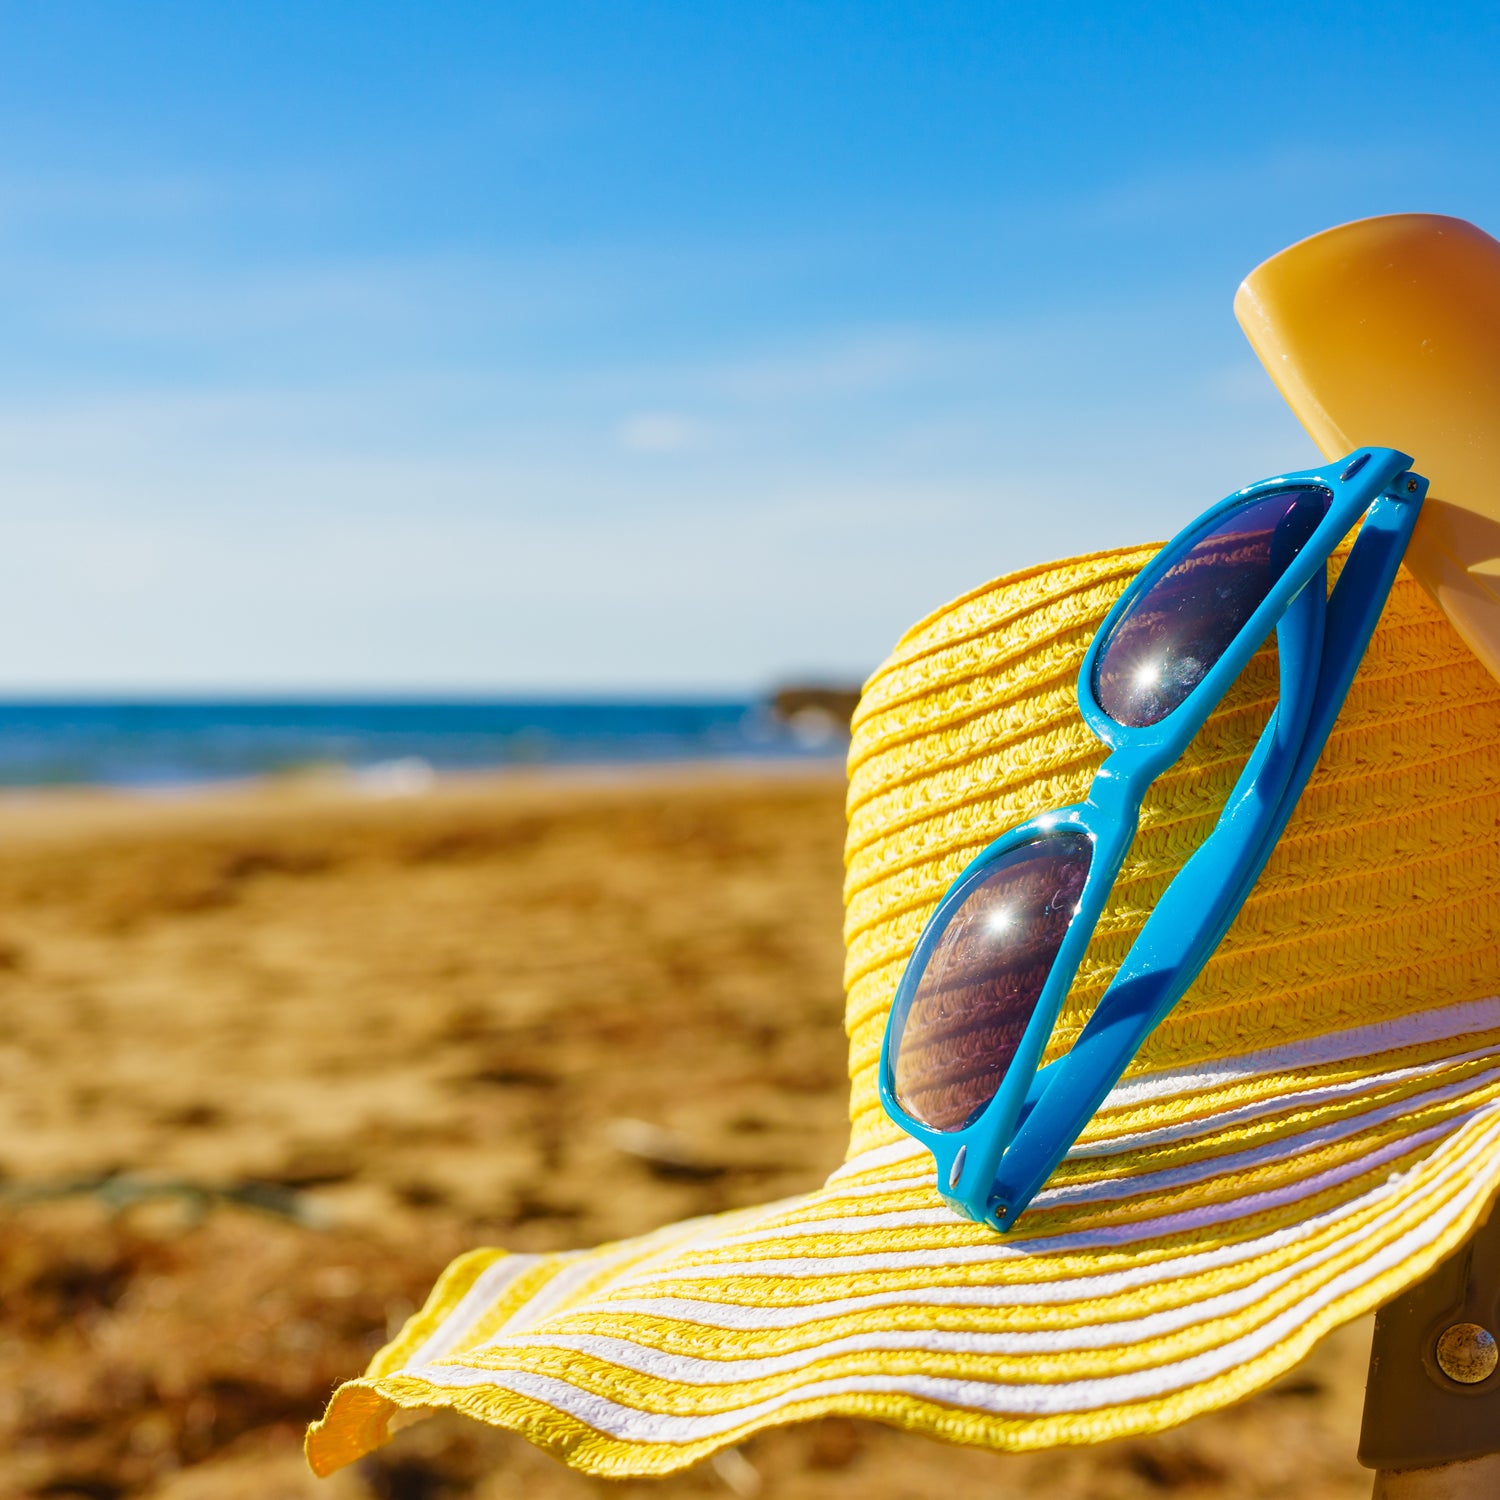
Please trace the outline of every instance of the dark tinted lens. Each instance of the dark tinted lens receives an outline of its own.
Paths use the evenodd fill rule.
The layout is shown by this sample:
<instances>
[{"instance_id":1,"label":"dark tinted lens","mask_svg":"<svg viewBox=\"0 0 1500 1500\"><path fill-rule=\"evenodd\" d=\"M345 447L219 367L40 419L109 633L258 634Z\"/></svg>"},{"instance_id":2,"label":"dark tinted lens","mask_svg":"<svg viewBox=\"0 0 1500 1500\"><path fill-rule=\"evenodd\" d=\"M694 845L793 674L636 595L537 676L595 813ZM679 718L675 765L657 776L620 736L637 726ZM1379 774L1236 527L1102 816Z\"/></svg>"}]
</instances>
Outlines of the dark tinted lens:
<instances>
[{"instance_id":1,"label":"dark tinted lens","mask_svg":"<svg viewBox=\"0 0 1500 1500\"><path fill-rule=\"evenodd\" d=\"M1178 706L1214 665L1326 515L1332 495L1319 487L1278 491L1247 502L1202 534L1188 551L1121 617L1096 657L1092 681L1096 701L1109 717L1127 728L1156 724Z\"/></svg>"},{"instance_id":2,"label":"dark tinted lens","mask_svg":"<svg viewBox=\"0 0 1500 1500\"><path fill-rule=\"evenodd\" d=\"M957 1130L972 1121L994 1096L1033 1013L1084 887L1092 852L1091 840L1081 833L1061 832L1015 849L998 859L949 920L929 959L900 1027L894 1068L896 1098L907 1114L937 1130Z\"/></svg>"}]
</instances>

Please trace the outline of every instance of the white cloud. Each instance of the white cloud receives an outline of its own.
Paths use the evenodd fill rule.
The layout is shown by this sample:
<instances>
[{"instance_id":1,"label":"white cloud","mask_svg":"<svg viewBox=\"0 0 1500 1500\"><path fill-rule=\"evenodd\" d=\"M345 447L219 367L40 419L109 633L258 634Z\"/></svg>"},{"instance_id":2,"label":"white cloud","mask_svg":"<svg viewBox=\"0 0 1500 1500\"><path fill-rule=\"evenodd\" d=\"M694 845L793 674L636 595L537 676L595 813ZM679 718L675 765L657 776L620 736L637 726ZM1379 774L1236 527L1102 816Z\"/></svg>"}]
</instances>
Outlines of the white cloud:
<instances>
[{"instance_id":1,"label":"white cloud","mask_svg":"<svg viewBox=\"0 0 1500 1500\"><path fill-rule=\"evenodd\" d=\"M707 434L700 425L677 413L660 411L637 413L621 421L615 429L616 438L621 447L630 452L642 454L672 454L703 446Z\"/></svg>"}]
</instances>

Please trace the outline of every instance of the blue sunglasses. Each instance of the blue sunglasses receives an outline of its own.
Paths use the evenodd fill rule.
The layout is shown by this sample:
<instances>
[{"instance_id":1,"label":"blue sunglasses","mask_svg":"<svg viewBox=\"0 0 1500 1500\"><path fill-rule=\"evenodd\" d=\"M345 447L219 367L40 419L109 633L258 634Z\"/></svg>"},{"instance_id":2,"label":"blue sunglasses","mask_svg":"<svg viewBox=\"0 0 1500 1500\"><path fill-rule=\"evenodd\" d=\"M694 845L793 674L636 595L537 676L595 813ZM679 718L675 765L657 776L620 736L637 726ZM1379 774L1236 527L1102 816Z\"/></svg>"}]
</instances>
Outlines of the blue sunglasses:
<instances>
[{"instance_id":1,"label":"blue sunglasses","mask_svg":"<svg viewBox=\"0 0 1500 1500\"><path fill-rule=\"evenodd\" d=\"M989 844L956 878L928 920L897 989L881 1049L880 1090L886 1113L934 1154L941 1193L957 1210L1000 1231L1008 1230L1055 1169L1153 1030L1185 992L1218 945L1270 855L1324 747L1392 585L1428 486L1400 451L1367 447L1328 467L1270 478L1230 496L1197 519L1153 557L1108 614L1082 661L1077 693L1084 720L1109 750L1082 803L1030 819ZM1144 792L1182 753L1274 627L1278 644L1280 696L1213 829L1167 887L1070 1051L1043 1068L1039 1062L1134 835ZM1363 516L1363 523L1330 596L1327 559Z\"/></svg>"}]
</instances>

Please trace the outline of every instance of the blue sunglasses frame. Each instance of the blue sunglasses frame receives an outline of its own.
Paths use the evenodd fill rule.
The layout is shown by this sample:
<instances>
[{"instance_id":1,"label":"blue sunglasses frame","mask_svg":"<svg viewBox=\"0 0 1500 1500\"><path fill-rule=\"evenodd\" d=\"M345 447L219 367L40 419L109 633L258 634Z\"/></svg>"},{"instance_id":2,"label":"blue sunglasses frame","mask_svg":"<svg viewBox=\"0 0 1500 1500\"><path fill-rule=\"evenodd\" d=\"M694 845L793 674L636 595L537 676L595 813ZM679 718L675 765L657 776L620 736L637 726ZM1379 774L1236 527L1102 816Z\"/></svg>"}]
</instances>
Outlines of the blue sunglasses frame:
<instances>
[{"instance_id":1,"label":"blue sunglasses frame","mask_svg":"<svg viewBox=\"0 0 1500 1500\"><path fill-rule=\"evenodd\" d=\"M993 841L958 875L925 925L896 991L882 1044L878 1089L887 1114L934 1155L941 1195L960 1213L1003 1232L1009 1229L1052 1173L1150 1034L1190 986L1227 931L1284 829L1328 737L1385 603L1428 488L1403 452L1364 447L1327 466L1268 478L1236 492L1202 514L1158 552L1111 609L1090 644L1079 673L1078 699L1085 722L1109 750L1083 802L1029 819ZM966 1126L939 1131L910 1116L897 1102L893 1061L924 969L953 915L1001 856L1062 829L1084 833L1092 842L1092 856L1084 887L1032 1016L995 1095ZM1212 668L1180 704L1156 724L1131 729L1106 716L1093 694L1096 655L1130 606L1228 512L1275 490L1319 486L1333 495L1326 515ZM1144 792L1184 751L1273 628L1279 655L1279 701L1232 789L1216 824L1163 893L1070 1051L1043 1068L1040 1060L1135 833ZM1363 516L1364 520L1331 595L1327 588L1327 559Z\"/></svg>"}]
</instances>

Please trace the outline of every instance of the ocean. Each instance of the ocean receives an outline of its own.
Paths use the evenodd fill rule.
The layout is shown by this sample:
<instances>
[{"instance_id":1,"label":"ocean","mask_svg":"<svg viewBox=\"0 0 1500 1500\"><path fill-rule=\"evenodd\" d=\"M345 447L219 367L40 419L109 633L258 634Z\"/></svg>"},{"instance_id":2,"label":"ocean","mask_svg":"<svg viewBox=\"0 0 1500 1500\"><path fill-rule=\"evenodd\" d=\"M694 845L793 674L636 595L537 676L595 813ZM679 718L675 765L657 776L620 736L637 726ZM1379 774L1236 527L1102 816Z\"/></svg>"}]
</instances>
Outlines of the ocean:
<instances>
[{"instance_id":1,"label":"ocean","mask_svg":"<svg viewBox=\"0 0 1500 1500\"><path fill-rule=\"evenodd\" d=\"M836 721L798 713L788 722L763 701L348 701L36 701L0 703L0 787L80 785L161 788L337 768L392 791L414 788L437 773L523 766L638 763L709 759L787 759L841 756L845 741Z\"/></svg>"}]
</instances>

